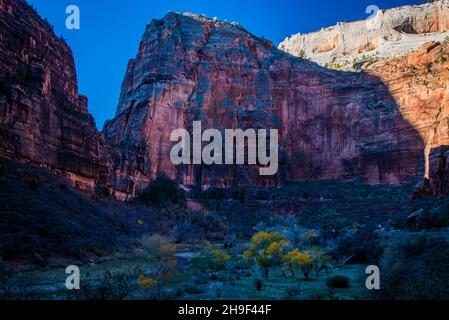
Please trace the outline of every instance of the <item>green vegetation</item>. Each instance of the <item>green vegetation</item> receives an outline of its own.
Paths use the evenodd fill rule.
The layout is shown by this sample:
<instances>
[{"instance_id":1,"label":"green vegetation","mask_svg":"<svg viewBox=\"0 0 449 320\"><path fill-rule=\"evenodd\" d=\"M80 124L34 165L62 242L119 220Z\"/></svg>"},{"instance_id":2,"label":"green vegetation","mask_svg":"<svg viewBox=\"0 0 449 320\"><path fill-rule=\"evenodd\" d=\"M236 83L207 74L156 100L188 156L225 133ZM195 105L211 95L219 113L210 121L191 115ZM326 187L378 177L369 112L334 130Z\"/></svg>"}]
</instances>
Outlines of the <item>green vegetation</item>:
<instances>
[{"instance_id":1,"label":"green vegetation","mask_svg":"<svg viewBox=\"0 0 449 320\"><path fill-rule=\"evenodd\" d=\"M384 271L383 276L383 289L380 293L381 298L391 299L424 300L445 300L449 299L449 275L447 271L449 264L449 242L446 235L442 236L429 233L406 233L404 234L397 234L386 248L381 261L381 266Z\"/></svg>"},{"instance_id":2,"label":"green vegetation","mask_svg":"<svg viewBox=\"0 0 449 320\"><path fill-rule=\"evenodd\" d=\"M345 276L337 275L335 276L329 277L326 281L326 285L329 289L329 297L333 297L335 289L348 289L351 287L350 283L350 279Z\"/></svg>"}]
</instances>

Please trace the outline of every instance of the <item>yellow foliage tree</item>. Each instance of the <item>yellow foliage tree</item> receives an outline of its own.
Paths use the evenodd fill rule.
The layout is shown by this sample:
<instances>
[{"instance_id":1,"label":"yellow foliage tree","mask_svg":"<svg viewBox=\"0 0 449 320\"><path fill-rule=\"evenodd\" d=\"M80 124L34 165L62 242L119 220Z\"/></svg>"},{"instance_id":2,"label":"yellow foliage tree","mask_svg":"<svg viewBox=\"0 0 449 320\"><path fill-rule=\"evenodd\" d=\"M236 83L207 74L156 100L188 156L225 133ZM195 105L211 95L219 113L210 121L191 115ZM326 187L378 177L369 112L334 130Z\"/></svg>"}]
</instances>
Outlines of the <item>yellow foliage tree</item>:
<instances>
[{"instance_id":1,"label":"yellow foliage tree","mask_svg":"<svg viewBox=\"0 0 449 320\"><path fill-rule=\"evenodd\" d=\"M302 271L304 275L307 280L309 279L309 275L313 268L313 261L310 252L306 251L302 252L296 248L287 253L287 254L283 256L283 260L285 264L287 264L288 268L291 272L294 277L295 271L300 270Z\"/></svg>"},{"instance_id":2,"label":"yellow foliage tree","mask_svg":"<svg viewBox=\"0 0 449 320\"><path fill-rule=\"evenodd\" d=\"M268 279L270 270L273 266L280 265L285 251L289 244L288 242L283 239L285 238L282 234L275 232L268 232L262 231L257 233L251 238L250 247L247 251L244 252L244 258L249 260L253 258L255 262L259 267L264 277Z\"/></svg>"},{"instance_id":3,"label":"yellow foliage tree","mask_svg":"<svg viewBox=\"0 0 449 320\"><path fill-rule=\"evenodd\" d=\"M176 271L177 260L175 256L176 250L176 245L171 243L165 238L159 235L154 235L142 241L142 245L146 252L147 258L151 263L150 272L152 277L155 281L158 298L161 299L161 291L162 287L167 281Z\"/></svg>"},{"instance_id":4,"label":"yellow foliage tree","mask_svg":"<svg viewBox=\"0 0 449 320\"><path fill-rule=\"evenodd\" d=\"M149 277L145 277L144 275L140 275L138 281L138 285L143 288L148 289L155 286L157 284L157 280L154 279Z\"/></svg>"}]
</instances>

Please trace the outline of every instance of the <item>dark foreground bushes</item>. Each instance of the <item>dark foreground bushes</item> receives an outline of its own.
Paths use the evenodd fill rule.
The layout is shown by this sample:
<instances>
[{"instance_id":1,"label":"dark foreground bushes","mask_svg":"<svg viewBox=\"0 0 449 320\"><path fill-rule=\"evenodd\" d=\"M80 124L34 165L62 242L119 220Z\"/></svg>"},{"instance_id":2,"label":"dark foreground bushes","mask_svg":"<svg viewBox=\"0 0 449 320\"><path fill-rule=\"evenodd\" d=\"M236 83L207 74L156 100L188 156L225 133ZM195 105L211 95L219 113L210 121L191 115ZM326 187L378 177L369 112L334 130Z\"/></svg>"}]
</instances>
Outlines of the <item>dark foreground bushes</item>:
<instances>
[{"instance_id":1,"label":"dark foreground bushes","mask_svg":"<svg viewBox=\"0 0 449 320\"><path fill-rule=\"evenodd\" d=\"M385 252L381 260L381 292L382 298L389 299L408 299L444 300L449 299L449 241L445 237L434 235L427 233L421 233L417 234L408 234L402 235L395 239L391 245L385 249Z\"/></svg>"},{"instance_id":2,"label":"dark foreground bushes","mask_svg":"<svg viewBox=\"0 0 449 320\"><path fill-rule=\"evenodd\" d=\"M382 253L382 248L379 242L379 235L374 231L372 227L363 227L354 232L343 237L339 241L336 250L336 254L337 256L349 258L352 263L370 263L377 264Z\"/></svg>"},{"instance_id":3,"label":"dark foreground bushes","mask_svg":"<svg viewBox=\"0 0 449 320\"><path fill-rule=\"evenodd\" d=\"M327 279L326 282L327 287L332 290L335 289L343 289L350 288L350 280L348 277L344 276L334 276Z\"/></svg>"},{"instance_id":4,"label":"dark foreground bushes","mask_svg":"<svg viewBox=\"0 0 449 320\"><path fill-rule=\"evenodd\" d=\"M89 274L83 281L83 283L80 289L77 293L77 299L86 300L102 301L109 300L114 300L114 301L126 299L131 293L137 289L137 277L139 272L135 271L128 273L120 273L122 272L115 273L108 271L97 280L91 279Z\"/></svg>"},{"instance_id":5,"label":"dark foreground bushes","mask_svg":"<svg viewBox=\"0 0 449 320\"><path fill-rule=\"evenodd\" d=\"M177 183L166 176L160 175L153 181L149 185L149 186L140 193L136 200L140 203L145 205L154 206L168 206L175 205L186 206L186 199L185 194L182 189L178 187Z\"/></svg>"},{"instance_id":6,"label":"dark foreground bushes","mask_svg":"<svg viewBox=\"0 0 449 320\"><path fill-rule=\"evenodd\" d=\"M15 271L0 259L0 300L15 300L17 299L26 300L33 298L32 282L30 278L20 273Z\"/></svg>"}]
</instances>

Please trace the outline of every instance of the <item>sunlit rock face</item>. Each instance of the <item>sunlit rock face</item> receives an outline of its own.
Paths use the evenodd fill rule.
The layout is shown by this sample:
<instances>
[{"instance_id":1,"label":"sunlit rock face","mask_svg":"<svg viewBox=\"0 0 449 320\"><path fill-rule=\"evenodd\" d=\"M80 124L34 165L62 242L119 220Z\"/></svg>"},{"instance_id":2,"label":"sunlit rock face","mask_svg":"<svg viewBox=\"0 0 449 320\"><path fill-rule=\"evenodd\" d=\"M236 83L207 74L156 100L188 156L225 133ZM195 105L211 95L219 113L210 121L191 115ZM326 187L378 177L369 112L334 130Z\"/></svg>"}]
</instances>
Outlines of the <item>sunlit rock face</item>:
<instances>
[{"instance_id":1,"label":"sunlit rock face","mask_svg":"<svg viewBox=\"0 0 449 320\"><path fill-rule=\"evenodd\" d=\"M102 138L96 129L93 119L87 111L87 98L78 94L77 79L71 50L64 41L55 36L51 26L40 18L29 5L22 1L0 0L0 150L1 158L13 159L45 167L64 176L69 182L83 190L92 193L99 182L107 185L108 175L106 150L102 146Z\"/></svg>"},{"instance_id":2,"label":"sunlit rock face","mask_svg":"<svg viewBox=\"0 0 449 320\"><path fill-rule=\"evenodd\" d=\"M295 56L305 57L319 64L330 68L354 71L359 70L368 70L388 59L400 56L414 51L427 41L442 41L449 36L449 0L439 0L419 5L413 5L384 10L374 11L381 8L370 6L366 9L373 14L367 19L354 22L341 22L334 26L323 28L318 31L306 34L296 34L287 38L280 44L279 48Z\"/></svg>"},{"instance_id":3,"label":"sunlit rock face","mask_svg":"<svg viewBox=\"0 0 449 320\"><path fill-rule=\"evenodd\" d=\"M234 185L274 185L287 181L309 179L349 179L361 176L366 183L402 183L424 174L424 145L420 135L404 118L388 87L376 76L364 73L353 73L332 71L305 60L294 57L275 48L272 43L252 35L239 25L216 21L198 15L169 13L163 20L155 20L146 28L137 57L129 62L116 115L105 127L106 142L113 147L113 158L116 170L123 173L120 183L123 192L133 192L162 172L187 184L227 186ZM191 129L193 120L201 120L204 128L226 129L231 128L280 129L280 171L275 177L261 177L256 166L174 166L169 159L170 149L173 144L169 140L171 131L178 128Z\"/></svg>"}]
</instances>

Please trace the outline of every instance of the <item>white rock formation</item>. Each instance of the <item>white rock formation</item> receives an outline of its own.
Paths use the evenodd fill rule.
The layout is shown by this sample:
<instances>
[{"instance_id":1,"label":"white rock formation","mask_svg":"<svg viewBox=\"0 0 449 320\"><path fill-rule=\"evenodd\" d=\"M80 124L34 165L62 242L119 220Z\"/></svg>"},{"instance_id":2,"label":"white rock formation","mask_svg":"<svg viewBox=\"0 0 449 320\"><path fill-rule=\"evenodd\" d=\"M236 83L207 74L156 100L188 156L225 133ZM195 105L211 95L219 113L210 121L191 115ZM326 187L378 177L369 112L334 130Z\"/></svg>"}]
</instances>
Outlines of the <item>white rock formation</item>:
<instances>
[{"instance_id":1,"label":"white rock formation","mask_svg":"<svg viewBox=\"0 0 449 320\"><path fill-rule=\"evenodd\" d=\"M348 23L342 23L307 34L297 34L285 39L279 46L279 48L293 55L307 58L321 65L336 69L349 70L353 71L372 68L378 62L389 58L396 57L415 50L427 41L436 41L441 42L449 39L449 0L440 0L420 5L406 6L385 10L379 10L375 16L369 19Z\"/></svg>"}]
</instances>

